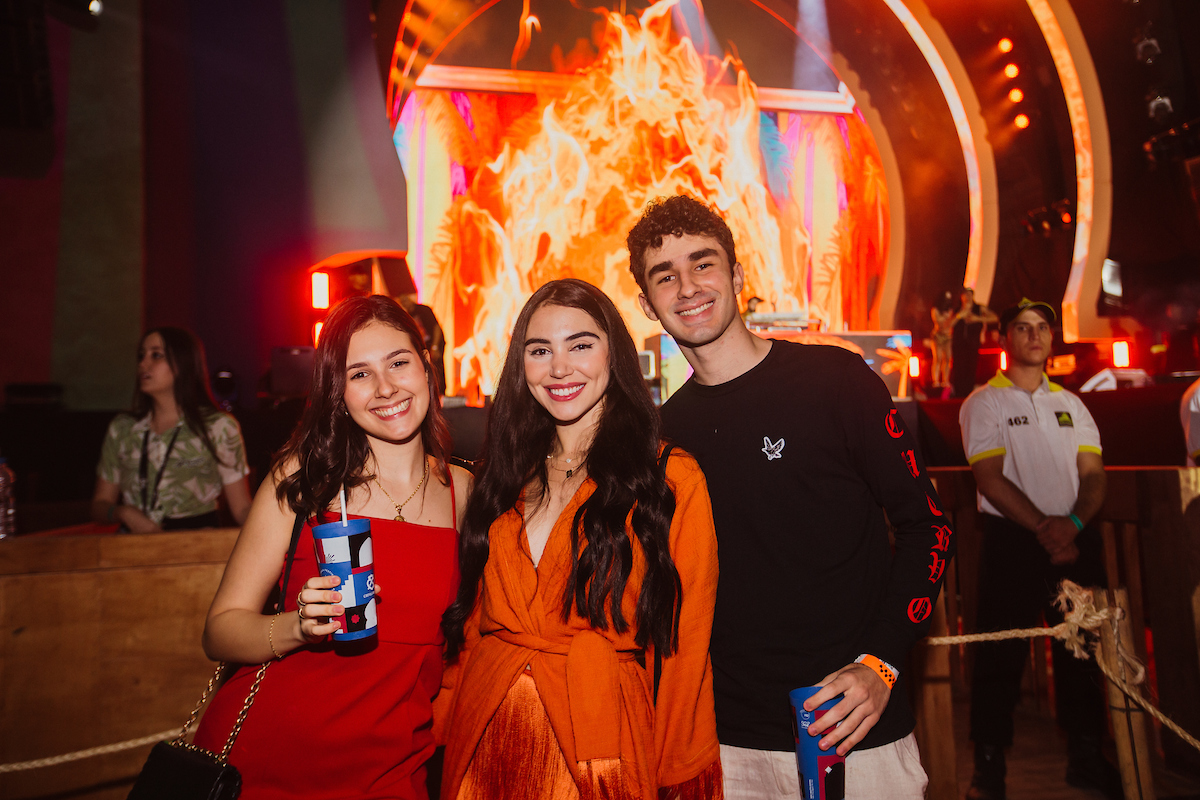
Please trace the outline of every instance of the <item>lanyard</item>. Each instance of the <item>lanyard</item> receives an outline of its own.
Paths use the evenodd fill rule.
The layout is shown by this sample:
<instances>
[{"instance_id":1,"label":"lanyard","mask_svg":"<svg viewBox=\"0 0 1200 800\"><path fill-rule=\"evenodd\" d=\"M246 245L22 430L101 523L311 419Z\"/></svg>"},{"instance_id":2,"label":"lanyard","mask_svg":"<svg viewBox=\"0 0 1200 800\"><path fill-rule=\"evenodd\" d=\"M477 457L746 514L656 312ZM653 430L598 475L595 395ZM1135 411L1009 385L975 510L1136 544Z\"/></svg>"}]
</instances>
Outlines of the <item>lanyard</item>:
<instances>
[{"instance_id":1,"label":"lanyard","mask_svg":"<svg viewBox=\"0 0 1200 800\"><path fill-rule=\"evenodd\" d=\"M166 468L172 450L181 427L177 425L167 445L162 462L156 474L152 495L147 503L148 485L148 443L151 431L146 431L143 438L139 468L139 477L142 488L142 511L148 514L157 504L159 486Z\"/></svg>"}]
</instances>

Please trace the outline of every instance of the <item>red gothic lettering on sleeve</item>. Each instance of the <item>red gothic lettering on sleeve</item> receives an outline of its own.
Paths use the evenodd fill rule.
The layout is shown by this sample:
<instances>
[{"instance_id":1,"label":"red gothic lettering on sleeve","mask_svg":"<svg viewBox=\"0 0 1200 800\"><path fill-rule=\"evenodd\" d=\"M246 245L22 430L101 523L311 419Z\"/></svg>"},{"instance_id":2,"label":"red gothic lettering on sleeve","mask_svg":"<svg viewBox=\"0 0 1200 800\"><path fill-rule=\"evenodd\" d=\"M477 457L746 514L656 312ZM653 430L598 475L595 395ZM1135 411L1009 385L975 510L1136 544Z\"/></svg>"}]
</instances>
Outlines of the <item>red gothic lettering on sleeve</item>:
<instances>
[{"instance_id":1,"label":"red gothic lettering on sleeve","mask_svg":"<svg viewBox=\"0 0 1200 800\"><path fill-rule=\"evenodd\" d=\"M903 434L903 430L899 425L896 418L898 413L896 409L892 408L885 418L885 426L888 434L893 438L900 438Z\"/></svg>"},{"instance_id":2,"label":"red gothic lettering on sleeve","mask_svg":"<svg viewBox=\"0 0 1200 800\"><path fill-rule=\"evenodd\" d=\"M927 495L927 501L930 512L935 516L943 516L943 512L938 509L935 504L931 497Z\"/></svg>"},{"instance_id":3,"label":"red gothic lettering on sleeve","mask_svg":"<svg viewBox=\"0 0 1200 800\"><path fill-rule=\"evenodd\" d=\"M942 576L946 563L946 559L941 557L935 552L931 552L932 562L929 568L930 572L929 581L935 584Z\"/></svg>"},{"instance_id":4,"label":"red gothic lettering on sleeve","mask_svg":"<svg viewBox=\"0 0 1200 800\"><path fill-rule=\"evenodd\" d=\"M922 598L914 598L910 601L907 611L909 619L914 623L919 623L925 620L932 612L932 604L927 596Z\"/></svg>"},{"instance_id":5,"label":"red gothic lettering on sleeve","mask_svg":"<svg viewBox=\"0 0 1200 800\"><path fill-rule=\"evenodd\" d=\"M934 545L933 550L939 550L943 552L947 552L949 547L952 531L949 527L944 525L938 526L931 526L937 539L937 543Z\"/></svg>"},{"instance_id":6,"label":"red gothic lettering on sleeve","mask_svg":"<svg viewBox=\"0 0 1200 800\"><path fill-rule=\"evenodd\" d=\"M915 457L914 451L910 449L908 450L902 451L902 457L912 476L915 478L919 476L919 469Z\"/></svg>"}]
</instances>

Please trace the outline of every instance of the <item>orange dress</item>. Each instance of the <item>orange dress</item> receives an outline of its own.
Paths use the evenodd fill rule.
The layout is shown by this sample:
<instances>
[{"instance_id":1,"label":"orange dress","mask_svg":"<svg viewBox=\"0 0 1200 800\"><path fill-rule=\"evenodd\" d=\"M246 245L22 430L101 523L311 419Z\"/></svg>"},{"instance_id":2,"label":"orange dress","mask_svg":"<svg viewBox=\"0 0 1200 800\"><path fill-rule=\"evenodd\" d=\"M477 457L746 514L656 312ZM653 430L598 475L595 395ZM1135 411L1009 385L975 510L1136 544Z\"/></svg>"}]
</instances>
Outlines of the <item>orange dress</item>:
<instances>
[{"instance_id":1,"label":"orange dress","mask_svg":"<svg viewBox=\"0 0 1200 800\"><path fill-rule=\"evenodd\" d=\"M442 800L487 800L508 796L528 798L658 798L660 790L680 798L720 798L722 780L713 706L712 673L708 651L718 573L716 540L706 483L694 459L677 451L669 459L666 476L677 500L670 531L670 549L683 586L678 652L662 661L657 703L653 693L653 652L647 653L641 667L632 623L626 633L595 629L574 611L563 621L560 601L572 566L570 527L577 510L595 489L594 481L585 481L554 524L538 566L534 567L519 505L496 520L489 532L490 550L475 611L467 623L465 649L447 668L435 707L435 736L446 743ZM640 546L630 530L634 562L622 601L625 620L634 620L645 566Z\"/></svg>"}]
</instances>

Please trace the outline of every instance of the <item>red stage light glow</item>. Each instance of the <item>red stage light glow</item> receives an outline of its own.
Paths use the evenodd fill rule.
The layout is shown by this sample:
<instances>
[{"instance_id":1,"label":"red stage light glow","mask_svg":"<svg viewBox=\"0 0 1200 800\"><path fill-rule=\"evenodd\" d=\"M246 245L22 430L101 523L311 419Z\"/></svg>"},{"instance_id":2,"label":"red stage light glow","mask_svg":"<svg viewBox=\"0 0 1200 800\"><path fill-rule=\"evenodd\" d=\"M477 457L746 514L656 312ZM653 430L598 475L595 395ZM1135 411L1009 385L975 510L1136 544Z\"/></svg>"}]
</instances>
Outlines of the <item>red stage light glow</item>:
<instances>
[{"instance_id":1,"label":"red stage light glow","mask_svg":"<svg viewBox=\"0 0 1200 800\"><path fill-rule=\"evenodd\" d=\"M1015 63L1010 63L1005 66L1003 71L1005 76L1009 78L1015 78L1021 73L1019 68Z\"/></svg>"},{"instance_id":2,"label":"red stage light glow","mask_svg":"<svg viewBox=\"0 0 1200 800\"><path fill-rule=\"evenodd\" d=\"M1030 118L1025 114L1018 114L1014 120L1015 127L1022 129L1028 128L1030 124Z\"/></svg>"},{"instance_id":3,"label":"red stage light glow","mask_svg":"<svg viewBox=\"0 0 1200 800\"><path fill-rule=\"evenodd\" d=\"M1024 92L1019 88L1013 88L1008 95L1009 99L1014 103L1020 103L1024 98Z\"/></svg>"},{"instance_id":4,"label":"red stage light glow","mask_svg":"<svg viewBox=\"0 0 1200 800\"><path fill-rule=\"evenodd\" d=\"M1008 53L1012 51L1014 47L1013 41L1009 38L1006 37L999 40L998 45L1000 52L1004 53Z\"/></svg>"},{"instance_id":5,"label":"red stage light glow","mask_svg":"<svg viewBox=\"0 0 1200 800\"><path fill-rule=\"evenodd\" d=\"M311 278L311 285L312 307L315 309L325 309L329 308L329 275L324 272L313 272Z\"/></svg>"},{"instance_id":6,"label":"red stage light glow","mask_svg":"<svg viewBox=\"0 0 1200 800\"><path fill-rule=\"evenodd\" d=\"M1008 365L1007 362L1007 356L1006 352L1002 351L1000 355L1000 369L1003 371L1007 370Z\"/></svg>"},{"instance_id":7,"label":"red stage light glow","mask_svg":"<svg viewBox=\"0 0 1200 800\"><path fill-rule=\"evenodd\" d=\"M319 338L323 328L323 321L319 321L314 324L313 329L313 346L316 347L319 342Z\"/></svg>"},{"instance_id":8,"label":"red stage light glow","mask_svg":"<svg viewBox=\"0 0 1200 800\"><path fill-rule=\"evenodd\" d=\"M920 375L920 358L914 355L909 357L908 362L909 375L913 378L918 378Z\"/></svg>"},{"instance_id":9,"label":"red stage light glow","mask_svg":"<svg viewBox=\"0 0 1200 800\"><path fill-rule=\"evenodd\" d=\"M1116 368L1128 368L1130 364L1129 346L1127 341L1117 341L1113 343L1113 366Z\"/></svg>"}]
</instances>

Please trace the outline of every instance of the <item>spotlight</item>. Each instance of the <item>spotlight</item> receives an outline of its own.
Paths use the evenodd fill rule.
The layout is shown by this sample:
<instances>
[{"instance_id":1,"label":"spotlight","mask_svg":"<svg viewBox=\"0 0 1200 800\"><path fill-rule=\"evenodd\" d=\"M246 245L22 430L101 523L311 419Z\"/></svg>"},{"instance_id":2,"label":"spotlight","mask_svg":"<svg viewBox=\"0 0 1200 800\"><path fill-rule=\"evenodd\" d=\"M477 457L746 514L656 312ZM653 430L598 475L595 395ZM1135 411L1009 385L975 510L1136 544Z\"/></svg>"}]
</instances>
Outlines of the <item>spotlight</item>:
<instances>
[{"instance_id":1,"label":"spotlight","mask_svg":"<svg viewBox=\"0 0 1200 800\"><path fill-rule=\"evenodd\" d=\"M1073 217L1070 207L1070 201L1064 198L1052 204L1051 209L1064 229L1071 224Z\"/></svg>"},{"instance_id":2,"label":"spotlight","mask_svg":"<svg viewBox=\"0 0 1200 800\"><path fill-rule=\"evenodd\" d=\"M918 356L914 355L909 357L909 361L908 364L910 377L917 378L920 376L920 360Z\"/></svg>"},{"instance_id":3,"label":"spotlight","mask_svg":"<svg viewBox=\"0 0 1200 800\"><path fill-rule=\"evenodd\" d=\"M1015 126L1020 129L1025 129L1029 127L1030 123L1030 119L1027 115L1022 113L1017 115L1014 119Z\"/></svg>"},{"instance_id":4,"label":"spotlight","mask_svg":"<svg viewBox=\"0 0 1200 800\"><path fill-rule=\"evenodd\" d=\"M1007 370L1007 356L1006 352L1002 350L1000 356L1000 367L1001 371Z\"/></svg>"},{"instance_id":5,"label":"spotlight","mask_svg":"<svg viewBox=\"0 0 1200 800\"><path fill-rule=\"evenodd\" d=\"M1019 68L1015 63L1010 63L1005 66L1003 71L1005 76L1009 78L1016 78L1020 72Z\"/></svg>"},{"instance_id":6,"label":"spotlight","mask_svg":"<svg viewBox=\"0 0 1200 800\"><path fill-rule=\"evenodd\" d=\"M1006 37L999 40L998 47L1001 53L1008 53L1012 51L1014 47L1013 41L1010 38Z\"/></svg>"},{"instance_id":7,"label":"spotlight","mask_svg":"<svg viewBox=\"0 0 1200 800\"><path fill-rule=\"evenodd\" d=\"M1143 33L1134 42L1136 56L1139 62L1149 65L1153 64L1158 56L1161 55L1161 49L1157 39Z\"/></svg>"},{"instance_id":8,"label":"spotlight","mask_svg":"<svg viewBox=\"0 0 1200 800\"><path fill-rule=\"evenodd\" d=\"M319 321L314 324L312 335L314 347L318 346L321 333L324 325L323 321Z\"/></svg>"},{"instance_id":9,"label":"spotlight","mask_svg":"<svg viewBox=\"0 0 1200 800\"><path fill-rule=\"evenodd\" d=\"M45 0L45 12L73 28L90 32L98 29L99 19L104 9L103 0Z\"/></svg>"},{"instance_id":10,"label":"spotlight","mask_svg":"<svg viewBox=\"0 0 1200 800\"><path fill-rule=\"evenodd\" d=\"M1147 97L1147 108L1149 117L1156 122L1161 124L1167 120L1173 112L1173 106L1170 97L1158 92L1152 92Z\"/></svg>"},{"instance_id":11,"label":"spotlight","mask_svg":"<svg viewBox=\"0 0 1200 800\"><path fill-rule=\"evenodd\" d=\"M1019 88L1013 88L1008 95L1009 99L1014 103L1020 103L1024 98L1024 92Z\"/></svg>"}]
</instances>

